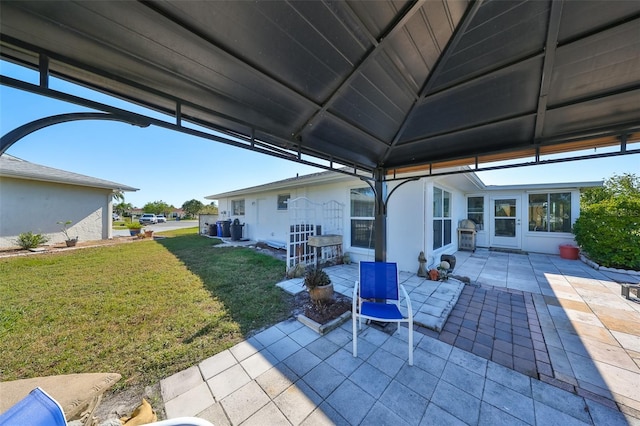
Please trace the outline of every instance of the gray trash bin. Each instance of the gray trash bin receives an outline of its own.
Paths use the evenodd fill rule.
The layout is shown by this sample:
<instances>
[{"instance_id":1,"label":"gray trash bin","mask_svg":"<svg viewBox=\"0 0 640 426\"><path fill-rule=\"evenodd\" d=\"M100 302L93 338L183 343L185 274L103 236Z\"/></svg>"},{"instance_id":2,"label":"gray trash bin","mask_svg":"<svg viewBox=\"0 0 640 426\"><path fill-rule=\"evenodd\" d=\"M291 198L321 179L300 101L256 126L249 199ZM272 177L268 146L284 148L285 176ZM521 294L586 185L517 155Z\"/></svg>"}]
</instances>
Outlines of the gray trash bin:
<instances>
[{"instance_id":1,"label":"gray trash bin","mask_svg":"<svg viewBox=\"0 0 640 426\"><path fill-rule=\"evenodd\" d=\"M244 224L240 224L238 219L236 219L230 226L231 240L234 241L238 241L242 239L242 233Z\"/></svg>"},{"instance_id":2,"label":"gray trash bin","mask_svg":"<svg viewBox=\"0 0 640 426\"><path fill-rule=\"evenodd\" d=\"M227 238L231 237L231 233L230 229L231 225L231 220L225 220L223 221L222 222L222 237Z\"/></svg>"}]
</instances>

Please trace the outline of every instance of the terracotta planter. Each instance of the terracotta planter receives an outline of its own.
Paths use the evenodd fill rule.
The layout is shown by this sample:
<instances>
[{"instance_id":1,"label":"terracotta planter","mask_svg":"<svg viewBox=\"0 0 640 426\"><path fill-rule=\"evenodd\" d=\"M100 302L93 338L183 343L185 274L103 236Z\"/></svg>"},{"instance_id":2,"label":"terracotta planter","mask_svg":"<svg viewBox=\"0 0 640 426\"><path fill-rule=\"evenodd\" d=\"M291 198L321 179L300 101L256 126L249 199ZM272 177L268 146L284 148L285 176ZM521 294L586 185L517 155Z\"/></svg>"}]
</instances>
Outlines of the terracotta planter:
<instances>
[{"instance_id":1,"label":"terracotta planter","mask_svg":"<svg viewBox=\"0 0 640 426\"><path fill-rule=\"evenodd\" d=\"M332 299L334 290L332 283L324 286L319 286L309 290L310 297L312 301L317 302L326 302Z\"/></svg>"},{"instance_id":2,"label":"terracotta planter","mask_svg":"<svg viewBox=\"0 0 640 426\"><path fill-rule=\"evenodd\" d=\"M568 244L564 244L559 246L560 253L560 257L564 259L575 260L579 259L579 248Z\"/></svg>"},{"instance_id":3,"label":"terracotta planter","mask_svg":"<svg viewBox=\"0 0 640 426\"><path fill-rule=\"evenodd\" d=\"M152 238L153 234L154 231L145 231L144 233L146 238Z\"/></svg>"}]
</instances>

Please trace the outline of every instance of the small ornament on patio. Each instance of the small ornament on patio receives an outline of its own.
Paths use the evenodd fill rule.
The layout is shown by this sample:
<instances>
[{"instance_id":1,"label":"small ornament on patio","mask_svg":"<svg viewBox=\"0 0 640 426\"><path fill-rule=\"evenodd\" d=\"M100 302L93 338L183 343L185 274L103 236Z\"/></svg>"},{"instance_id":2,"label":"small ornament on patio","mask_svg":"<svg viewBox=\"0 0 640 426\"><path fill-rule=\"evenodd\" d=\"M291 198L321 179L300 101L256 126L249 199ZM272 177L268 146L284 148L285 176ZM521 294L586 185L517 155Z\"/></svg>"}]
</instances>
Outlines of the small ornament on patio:
<instances>
[{"instance_id":1,"label":"small ornament on patio","mask_svg":"<svg viewBox=\"0 0 640 426\"><path fill-rule=\"evenodd\" d=\"M426 278L428 275L425 266L427 260L423 251L421 251L418 258L419 264L419 268L417 274L417 276Z\"/></svg>"},{"instance_id":2,"label":"small ornament on patio","mask_svg":"<svg viewBox=\"0 0 640 426\"><path fill-rule=\"evenodd\" d=\"M437 268L440 281L441 280L447 280L449 275L450 264L446 261L442 261L438 267Z\"/></svg>"},{"instance_id":3,"label":"small ornament on patio","mask_svg":"<svg viewBox=\"0 0 640 426\"><path fill-rule=\"evenodd\" d=\"M439 278L439 273L437 269L430 269L428 274L430 280L437 281Z\"/></svg>"}]
</instances>

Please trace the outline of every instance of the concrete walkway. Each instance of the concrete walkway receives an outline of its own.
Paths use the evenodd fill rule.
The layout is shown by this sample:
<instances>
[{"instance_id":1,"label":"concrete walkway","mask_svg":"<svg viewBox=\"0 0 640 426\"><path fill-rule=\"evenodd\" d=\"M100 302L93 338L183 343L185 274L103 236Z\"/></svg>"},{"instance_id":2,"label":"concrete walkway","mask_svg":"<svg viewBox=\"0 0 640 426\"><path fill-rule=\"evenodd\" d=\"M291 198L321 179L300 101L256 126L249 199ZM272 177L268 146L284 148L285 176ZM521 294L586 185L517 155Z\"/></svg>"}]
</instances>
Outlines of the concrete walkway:
<instances>
[{"instance_id":1,"label":"concrete walkway","mask_svg":"<svg viewBox=\"0 0 640 426\"><path fill-rule=\"evenodd\" d=\"M478 251L474 253L458 252L455 274L468 276L480 286L465 286L441 332L418 326L415 335L414 367L407 366L406 328L391 336L373 327L365 327L359 337L359 358L351 357L351 322L321 337L294 319L273 326L239 344L161 382L167 417L194 415L208 419L217 425L379 424L408 425L437 424L584 424L609 425L640 424L640 394L637 389L640 378L640 304L620 298L619 285L603 274L577 261L567 261L556 256L522 255ZM537 363L534 372L515 368L526 357L519 347L525 341L514 338L525 332L524 318L519 311L519 299L532 301L523 308L530 340L544 343L544 349L534 347L534 353L547 351L549 363L543 373ZM512 342L507 346L493 333L490 353L476 354L473 349L488 329L479 327L489 322L482 314L494 310L493 330L508 327ZM344 290L348 292L347 282L353 279L353 267L343 267ZM484 293L481 306L471 305L478 290ZM448 325L453 318L462 318L457 331ZM429 285L434 282L416 282L411 292ZM508 354L510 358L492 359L494 352ZM459 338L462 329L471 346ZM478 319L464 320L467 315L478 315Z\"/></svg>"}]
</instances>

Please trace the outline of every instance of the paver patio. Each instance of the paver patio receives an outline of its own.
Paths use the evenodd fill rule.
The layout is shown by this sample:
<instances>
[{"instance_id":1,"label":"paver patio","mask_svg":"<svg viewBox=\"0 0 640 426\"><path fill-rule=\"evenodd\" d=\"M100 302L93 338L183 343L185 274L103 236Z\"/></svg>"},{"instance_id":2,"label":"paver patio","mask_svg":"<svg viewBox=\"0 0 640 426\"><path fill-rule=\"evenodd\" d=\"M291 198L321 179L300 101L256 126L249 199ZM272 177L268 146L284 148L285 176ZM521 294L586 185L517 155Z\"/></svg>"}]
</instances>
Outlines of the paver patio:
<instances>
[{"instance_id":1,"label":"paver patio","mask_svg":"<svg viewBox=\"0 0 640 426\"><path fill-rule=\"evenodd\" d=\"M441 332L416 326L414 366L407 365L406 328L392 336L374 327L365 327L361 335L358 359L351 356L351 322L321 337L294 319L270 327L239 344L161 382L167 417L198 415L218 425L241 424L364 424L573 424L640 425L640 394L636 391L640 378L640 304L621 298L619 285L606 275L578 261L562 260L558 256L510 254L479 250L474 253L458 252L455 274L468 276L480 286L464 286ZM358 270L351 265L334 269L336 288L349 293ZM414 278L416 288L427 285Z\"/></svg>"}]
</instances>

